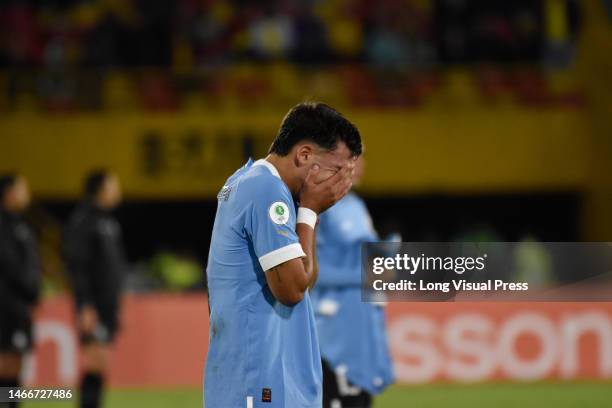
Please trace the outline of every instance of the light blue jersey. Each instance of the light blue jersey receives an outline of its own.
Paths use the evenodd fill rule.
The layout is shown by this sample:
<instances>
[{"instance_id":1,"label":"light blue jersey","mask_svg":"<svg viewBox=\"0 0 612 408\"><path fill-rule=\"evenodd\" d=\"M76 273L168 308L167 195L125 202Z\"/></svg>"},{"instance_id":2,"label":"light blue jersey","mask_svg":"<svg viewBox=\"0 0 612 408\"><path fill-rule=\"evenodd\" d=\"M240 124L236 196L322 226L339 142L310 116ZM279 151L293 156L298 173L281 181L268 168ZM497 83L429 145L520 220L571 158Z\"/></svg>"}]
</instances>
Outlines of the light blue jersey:
<instances>
[{"instance_id":1,"label":"light blue jersey","mask_svg":"<svg viewBox=\"0 0 612 408\"><path fill-rule=\"evenodd\" d=\"M338 383L347 385L343 391L348 395L356 390L348 386L346 381L372 394L377 394L394 381L386 334L384 310L381 306L361 301L361 243L377 241L377 235L372 225L371 219L364 202L352 192L321 215L317 236L317 253L319 269L319 277L312 295L315 308L322 356L342 379Z\"/></svg>"},{"instance_id":2,"label":"light blue jersey","mask_svg":"<svg viewBox=\"0 0 612 408\"><path fill-rule=\"evenodd\" d=\"M320 408L322 404L322 379L320 354L313 311L308 293L301 302L292 307L285 306L276 300L267 285L264 271L292 259L305 256L296 233L296 208L289 190L272 164L264 160L250 161L229 178L218 196L218 207L214 225L207 269L210 307L210 339L205 371L204 402L206 408Z\"/></svg>"}]
</instances>

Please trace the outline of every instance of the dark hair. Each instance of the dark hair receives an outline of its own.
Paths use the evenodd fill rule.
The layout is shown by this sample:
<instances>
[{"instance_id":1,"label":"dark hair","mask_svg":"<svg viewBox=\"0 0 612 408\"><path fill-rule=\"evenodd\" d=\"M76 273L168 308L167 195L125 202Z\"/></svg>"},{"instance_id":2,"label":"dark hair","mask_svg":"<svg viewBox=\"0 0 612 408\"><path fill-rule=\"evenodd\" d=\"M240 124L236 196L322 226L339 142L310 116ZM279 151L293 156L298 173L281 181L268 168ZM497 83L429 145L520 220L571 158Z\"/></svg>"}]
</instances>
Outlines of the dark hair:
<instances>
[{"instance_id":1,"label":"dark hair","mask_svg":"<svg viewBox=\"0 0 612 408\"><path fill-rule=\"evenodd\" d=\"M0 176L0 201L3 201L8 190L14 186L19 176L15 173L10 173L8 174L4 174Z\"/></svg>"},{"instance_id":2,"label":"dark hair","mask_svg":"<svg viewBox=\"0 0 612 408\"><path fill-rule=\"evenodd\" d=\"M291 109L284 118L277 135L270 148L269 153L274 153L285 157L297 143L303 140L310 140L325 149L334 150L340 141L345 143L353 156L361 155L362 149L361 138L358 129L338 112L324 103L307 102L298 104Z\"/></svg>"},{"instance_id":3,"label":"dark hair","mask_svg":"<svg viewBox=\"0 0 612 408\"><path fill-rule=\"evenodd\" d=\"M86 198L94 198L101 189L104 183L111 173L106 169L95 169L88 173L85 179L84 188Z\"/></svg>"}]
</instances>

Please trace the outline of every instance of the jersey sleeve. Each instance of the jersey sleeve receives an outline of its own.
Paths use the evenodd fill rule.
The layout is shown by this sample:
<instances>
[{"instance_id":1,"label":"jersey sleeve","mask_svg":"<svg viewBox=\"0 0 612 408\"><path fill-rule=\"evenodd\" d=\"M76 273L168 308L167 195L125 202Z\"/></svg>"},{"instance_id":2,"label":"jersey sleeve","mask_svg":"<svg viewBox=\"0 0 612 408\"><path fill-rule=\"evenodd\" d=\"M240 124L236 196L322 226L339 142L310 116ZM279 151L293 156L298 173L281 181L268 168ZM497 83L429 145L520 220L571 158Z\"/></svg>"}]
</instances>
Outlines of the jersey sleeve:
<instances>
[{"instance_id":1,"label":"jersey sleeve","mask_svg":"<svg viewBox=\"0 0 612 408\"><path fill-rule=\"evenodd\" d=\"M252 241L254 251L264 272L289 260L305 256L296 232L296 210L290 194L280 180L265 178L269 181L265 183L260 182L255 184L253 193L254 197L253 204L245 228Z\"/></svg>"}]
</instances>

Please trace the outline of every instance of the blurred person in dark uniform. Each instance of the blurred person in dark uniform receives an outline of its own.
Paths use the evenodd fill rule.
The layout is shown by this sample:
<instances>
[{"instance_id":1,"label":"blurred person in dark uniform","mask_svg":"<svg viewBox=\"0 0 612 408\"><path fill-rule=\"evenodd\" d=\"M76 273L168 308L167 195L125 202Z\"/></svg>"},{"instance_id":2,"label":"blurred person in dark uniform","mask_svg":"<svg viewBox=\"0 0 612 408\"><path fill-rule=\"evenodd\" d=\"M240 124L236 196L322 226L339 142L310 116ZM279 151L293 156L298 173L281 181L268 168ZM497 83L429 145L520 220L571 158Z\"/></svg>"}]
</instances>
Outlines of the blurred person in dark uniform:
<instances>
[{"instance_id":1,"label":"blurred person in dark uniform","mask_svg":"<svg viewBox=\"0 0 612 408\"><path fill-rule=\"evenodd\" d=\"M30 227L25 221L22 215L30 203L30 192L26 179L18 175L0 176L0 387L18 387L24 354L32 348L32 310L38 299L39 294L40 266L37 241L35 235ZM12 402L8 405L15 408L18 403Z\"/></svg>"},{"instance_id":2,"label":"blurred person in dark uniform","mask_svg":"<svg viewBox=\"0 0 612 408\"><path fill-rule=\"evenodd\" d=\"M106 170L98 170L89 174L85 182L85 198L72 214L65 232L64 247L66 262L74 291L77 317L77 326L83 357L83 371L80 386L80 406L89 408L100 407L110 347L119 325L119 312L122 277L125 265L120 226L111 213L121 201L121 190L117 176Z\"/></svg>"}]
</instances>

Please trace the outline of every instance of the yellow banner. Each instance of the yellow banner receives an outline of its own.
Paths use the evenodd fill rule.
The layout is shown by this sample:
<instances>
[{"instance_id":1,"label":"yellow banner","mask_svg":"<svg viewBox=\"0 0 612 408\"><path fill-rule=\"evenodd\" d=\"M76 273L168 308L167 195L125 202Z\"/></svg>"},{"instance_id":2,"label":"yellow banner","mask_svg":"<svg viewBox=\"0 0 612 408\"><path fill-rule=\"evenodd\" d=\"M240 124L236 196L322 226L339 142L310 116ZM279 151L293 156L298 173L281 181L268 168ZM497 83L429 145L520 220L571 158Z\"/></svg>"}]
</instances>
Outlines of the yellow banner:
<instances>
[{"instance_id":1,"label":"yellow banner","mask_svg":"<svg viewBox=\"0 0 612 408\"><path fill-rule=\"evenodd\" d=\"M80 192L83 177L88 170L98 167L110 167L121 176L127 196L133 198L199 198L214 197L226 178L245 162L247 153L252 150L257 158L264 155L273 139L284 112L260 114L238 112L213 114L103 114L55 116L14 115L0 119L0 171L19 171L30 179L35 195L48 198L76 198ZM570 111L528 111L510 108L446 113L421 111L345 112L358 126L366 143L367 170L362 189L365 194L401 194L421 192L478 192L516 190L582 189L588 176L590 132L582 113Z\"/></svg>"}]
</instances>

